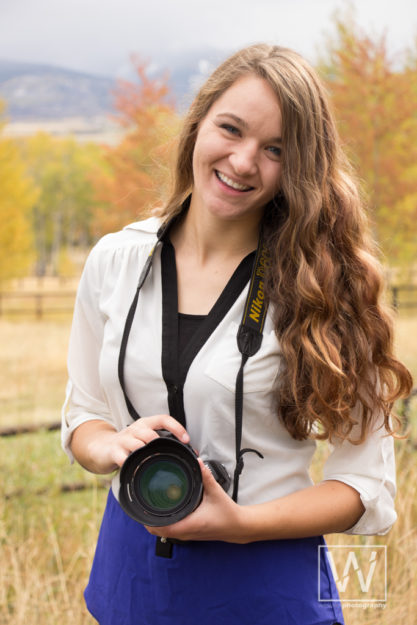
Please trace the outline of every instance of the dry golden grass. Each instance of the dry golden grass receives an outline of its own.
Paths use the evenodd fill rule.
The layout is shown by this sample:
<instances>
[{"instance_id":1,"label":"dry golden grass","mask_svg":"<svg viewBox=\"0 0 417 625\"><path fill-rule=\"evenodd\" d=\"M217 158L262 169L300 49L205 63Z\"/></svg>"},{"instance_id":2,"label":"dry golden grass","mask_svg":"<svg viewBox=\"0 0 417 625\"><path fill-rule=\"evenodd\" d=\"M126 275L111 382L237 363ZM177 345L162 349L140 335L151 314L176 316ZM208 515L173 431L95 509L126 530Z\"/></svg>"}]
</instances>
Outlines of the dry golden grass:
<instances>
[{"instance_id":1,"label":"dry golden grass","mask_svg":"<svg viewBox=\"0 0 417 625\"><path fill-rule=\"evenodd\" d=\"M416 625L417 603L417 594L415 590L417 586L417 500L416 496L417 478L416 451L411 451L409 444L402 442L398 444L397 459L398 493L396 503L398 518L391 531L385 536L349 536L341 534L326 537L328 545L386 545L387 563L387 600L384 608L372 606L365 601L366 598L372 599L372 589L384 587L384 567L376 567L369 594L358 593L355 597L364 597L363 604L367 608L344 606L345 625ZM369 570L369 564L363 567L365 576Z\"/></svg>"},{"instance_id":2,"label":"dry golden grass","mask_svg":"<svg viewBox=\"0 0 417 625\"><path fill-rule=\"evenodd\" d=\"M30 321L17 322L0 320L0 426L33 423L41 423L59 420L59 409L64 394L66 379L66 356L69 333L69 321L42 322Z\"/></svg>"},{"instance_id":3,"label":"dry golden grass","mask_svg":"<svg viewBox=\"0 0 417 625\"><path fill-rule=\"evenodd\" d=\"M395 341L396 351L412 373L414 378L414 386L417 386L417 315L400 315L397 319Z\"/></svg>"},{"instance_id":4,"label":"dry golden grass","mask_svg":"<svg viewBox=\"0 0 417 625\"><path fill-rule=\"evenodd\" d=\"M88 572L97 538L98 521L103 509L103 491L93 490L60 498L56 496L50 501L44 496L35 501L25 497L7 503L8 511L0 509L0 622L4 625L92 625L96 621L88 614L81 594L88 578Z\"/></svg>"},{"instance_id":5,"label":"dry golden grass","mask_svg":"<svg viewBox=\"0 0 417 625\"><path fill-rule=\"evenodd\" d=\"M82 593L87 581L105 498L105 491L98 489L95 478L86 474L78 467L70 467L59 448L59 433L43 433L0 440L0 468L4 477L0 482L0 624L8 625L92 625L95 621L88 615L83 602ZM0 427L13 424L53 421L58 420L66 379L66 354L70 322L0 321L0 398L1 402ZM337 535L326 537L330 545L371 544L386 545L388 557L388 599L385 609L362 609L353 607L344 609L346 625L415 625L417 621L417 503L416 495L417 475L416 454L408 441L398 441L398 481L397 511L399 519L386 537L356 537ZM417 317L399 317L397 324L397 340L398 352L408 365L417 379ZM90 489L82 492L62 494L59 489L59 483L84 480ZM319 450L314 471L319 476L318 465L324 454ZM414 405L414 419L417 412Z\"/></svg>"}]
</instances>

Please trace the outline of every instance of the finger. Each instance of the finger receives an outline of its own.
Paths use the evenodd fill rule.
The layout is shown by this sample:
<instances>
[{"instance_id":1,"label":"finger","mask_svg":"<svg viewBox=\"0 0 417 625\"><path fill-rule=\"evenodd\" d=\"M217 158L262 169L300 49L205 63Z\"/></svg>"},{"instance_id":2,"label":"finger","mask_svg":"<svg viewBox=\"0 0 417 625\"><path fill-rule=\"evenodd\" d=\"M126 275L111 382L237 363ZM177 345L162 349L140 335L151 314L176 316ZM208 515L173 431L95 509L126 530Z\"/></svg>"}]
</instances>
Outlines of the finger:
<instances>
[{"instance_id":1,"label":"finger","mask_svg":"<svg viewBox=\"0 0 417 625\"><path fill-rule=\"evenodd\" d=\"M164 537L166 538L171 537L170 534L170 529L171 525L167 526L158 526L156 527L144 525L145 529L151 534L155 536Z\"/></svg>"},{"instance_id":2,"label":"finger","mask_svg":"<svg viewBox=\"0 0 417 625\"><path fill-rule=\"evenodd\" d=\"M155 415L149 418L150 421L152 418L152 429L166 429L179 439L182 443L189 443L190 439L189 435L184 427L175 419L171 416L167 415Z\"/></svg>"},{"instance_id":3,"label":"finger","mask_svg":"<svg viewBox=\"0 0 417 625\"><path fill-rule=\"evenodd\" d=\"M135 437L129 437L124 440L123 441L123 448L129 453L131 453L141 448L151 441L143 440L141 437L140 439Z\"/></svg>"},{"instance_id":4,"label":"finger","mask_svg":"<svg viewBox=\"0 0 417 625\"><path fill-rule=\"evenodd\" d=\"M149 443L153 440L159 438L158 433L154 430L147 426L133 432L135 441L138 441L143 444L141 445Z\"/></svg>"},{"instance_id":5,"label":"finger","mask_svg":"<svg viewBox=\"0 0 417 625\"><path fill-rule=\"evenodd\" d=\"M148 422L150 418L143 418L128 426L120 433L123 440L130 449L132 451L144 444L146 444L159 437L158 433L152 427L152 422Z\"/></svg>"},{"instance_id":6,"label":"finger","mask_svg":"<svg viewBox=\"0 0 417 625\"><path fill-rule=\"evenodd\" d=\"M146 443L139 439L131 436L121 439L119 444L112 449L112 458L115 463L120 467L123 465L129 455L135 451L143 447Z\"/></svg>"},{"instance_id":7,"label":"finger","mask_svg":"<svg viewBox=\"0 0 417 625\"><path fill-rule=\"evenodd\" d=\"M115 448L113 451L111 460L119 467L122 467L128 456L130 455L129 452L121 448Z\"/></svg>"}]
</instances>

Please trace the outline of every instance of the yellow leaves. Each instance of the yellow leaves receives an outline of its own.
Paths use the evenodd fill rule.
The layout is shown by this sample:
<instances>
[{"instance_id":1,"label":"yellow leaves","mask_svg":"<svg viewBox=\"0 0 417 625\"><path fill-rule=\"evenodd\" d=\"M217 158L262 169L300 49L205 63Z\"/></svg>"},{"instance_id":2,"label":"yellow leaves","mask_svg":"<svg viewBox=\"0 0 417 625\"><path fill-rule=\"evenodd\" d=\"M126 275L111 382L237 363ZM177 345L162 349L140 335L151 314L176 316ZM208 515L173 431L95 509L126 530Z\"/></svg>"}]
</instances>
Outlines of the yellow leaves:
<instances>
[{"instance_id":1,"label":"yellow leaves","mask_svg":"<svg viewBox=\"0 0 417 625\"><path fill-rule=\"evenodd\" d=\"M410 61L408 66L399 67L389 55L385 36L371 38L360 31L350 13L346 21L341 15L336 20L337 39L331 43L327 62L322 68L325 75L338 120L342 139L364 185L377 238L385 254L392 263L409 262L412 258L410 242L417 246L417 206L415 202L417 191L417 178L413 173L417 159L417 69ZM413 247L415 257L417 247Z\"/></svg>"},{"instance_id":2,"label":"yellow leaves","mask_svg":"<svg viewBox=\"0 0 417 625\"><path fill-rule=\"evenodd\" d=\"M36 245L36 275L44 275L47 270L61 274L62 266L60 259L61 251L69 246L82 244L89 245L92 241L91 224L92 214L96 200L92 185L93 173L100 169L103 161L102 148L95 144L80 144L72 137L57 139L45 133L39 133L23 141L21 149L29 175L39 190L37 201L32 206L32 224ZM64 271L69 272L68 265Z\"/></svg>"},{"instance_id":3,"label":"yellow leaves","mask_svg":"<svg viewBox=\"0 0 417 625\"><path fill-rule=\"evenodd\" d=\"M119 144L113 147L106 147L95 144L81 144L74 138L57 138L43 132L17 142L0 137L0 216L2 227L0 234L0 280L17 275L29 268L31 246L34 252L36 275L71 273L72 269L65 253L66 249L75 246L90 246L95 238L109 231L114 231L139 218L158 203L165 192L170 178L168 173L174 150L173 139L178 132L179 120L169 99L169 90L166 79L149 78L146 64L134 59L138 81L134 84L124 81L119 84L116 94L116 103L125 133Z\"/></svg>"},{"instance_id":4,"label":"yellow leaves","mask_svg":"<svg viewBox=\"0 0 417 625\"><path fill-rule=\"evenodd\" d=\"M0 135L0 221L1 225L0 232L0 283L7 279L24 274L27 270L32 260L32 238L29 217L30 208L37 198L37 190L27 176L17 148L12 140Z\"/></svg>"}]
</instances>

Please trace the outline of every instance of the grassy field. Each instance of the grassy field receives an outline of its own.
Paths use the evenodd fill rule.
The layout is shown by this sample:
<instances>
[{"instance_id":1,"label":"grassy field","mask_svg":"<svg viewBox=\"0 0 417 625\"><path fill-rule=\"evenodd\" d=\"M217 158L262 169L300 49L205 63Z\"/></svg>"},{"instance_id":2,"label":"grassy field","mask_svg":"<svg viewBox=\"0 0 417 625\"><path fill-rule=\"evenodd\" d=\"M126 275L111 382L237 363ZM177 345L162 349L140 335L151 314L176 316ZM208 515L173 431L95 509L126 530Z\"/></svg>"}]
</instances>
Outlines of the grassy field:
<instances>
[{"instance_id":1,"label":"grassy field","mask_svg":"<svg viewBox=\"0 0 417 625\"><path fill-rule=\"evenodd\" d=\"M0 438L0 463L2 478L0 484L0 625L92 625L95 621L87 613L81 597L88 575L107 492L102 480L69 463L60 448L58 432L42 432ZM38 322L12 322L0 320L0 406L0 428L16 424L43 423L58 420L66 379L65 363L70 321ZM386 545L388 558L388 598L385 609L345 608L346 625L372 624L391 625L415 625L417 621L417 500L416 496L417 474L416 454L409 441L397 441L397 452L399 494L396 502L399 518L392 531L386 537L355 537L336 535L327 538L330 545L371 544ZM417 317L399 317L397 325L397 350L417 378ZM413 407L413 419L417 422L417 399ZM317 463L324 451L319 447Z\"/></svg>"},{"instance_id":2,"label":"grassy field","mask_svg":"<svg viewBox=\"0 0 417 625\"><path fill-rule=\"evenodd\" d=\"M1 343L0 358L0 428L4 425L51 422L59 419L59 409L64 394L66 375L66 356L70 325L69 320L58 322L40 322L28 321L16 322L0 320L0 339Z\"/></svg>"}]
</instances>

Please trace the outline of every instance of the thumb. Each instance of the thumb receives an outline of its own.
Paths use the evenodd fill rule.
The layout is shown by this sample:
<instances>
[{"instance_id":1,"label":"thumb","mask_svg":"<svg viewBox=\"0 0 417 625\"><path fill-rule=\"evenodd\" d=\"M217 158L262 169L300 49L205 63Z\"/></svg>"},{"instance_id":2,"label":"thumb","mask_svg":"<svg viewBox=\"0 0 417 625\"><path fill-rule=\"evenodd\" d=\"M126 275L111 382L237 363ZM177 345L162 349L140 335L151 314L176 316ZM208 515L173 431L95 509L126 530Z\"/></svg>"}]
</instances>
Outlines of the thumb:
<instances>
[{"instance_id":1,"label":"thumb","mask_svg":"<svg viewBox=\"0 0 417 625\"><path fill-rule=\"evenodd\" d=\"M198 458L201 470L203 482L203 486L206 492L209 492L210 490L217 489L218 485L213 475L208 467L206 466L201 458Z\"/></svg>"}]
</instances>

